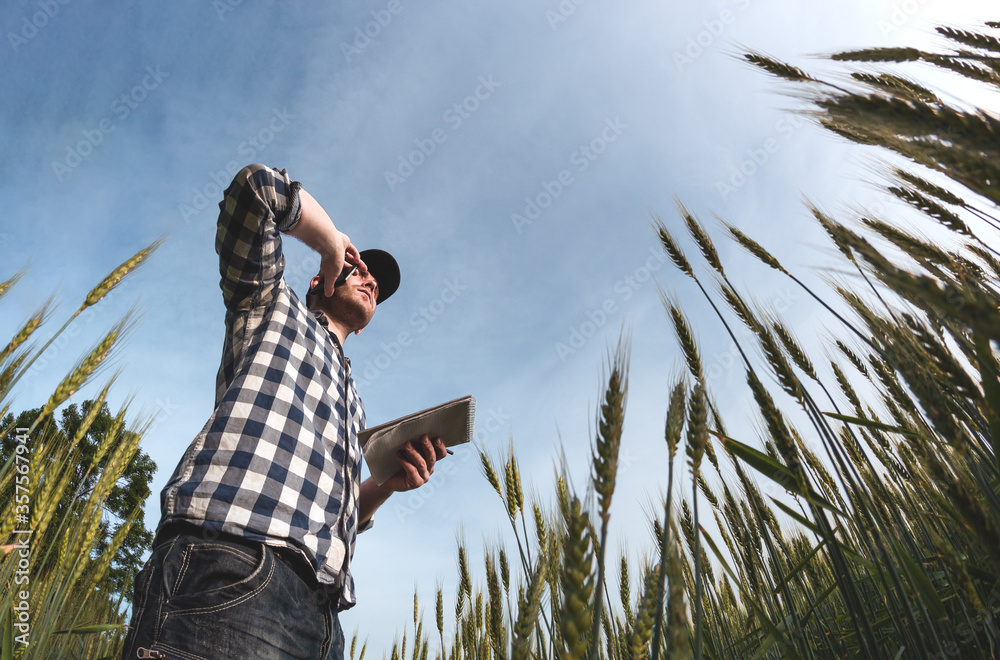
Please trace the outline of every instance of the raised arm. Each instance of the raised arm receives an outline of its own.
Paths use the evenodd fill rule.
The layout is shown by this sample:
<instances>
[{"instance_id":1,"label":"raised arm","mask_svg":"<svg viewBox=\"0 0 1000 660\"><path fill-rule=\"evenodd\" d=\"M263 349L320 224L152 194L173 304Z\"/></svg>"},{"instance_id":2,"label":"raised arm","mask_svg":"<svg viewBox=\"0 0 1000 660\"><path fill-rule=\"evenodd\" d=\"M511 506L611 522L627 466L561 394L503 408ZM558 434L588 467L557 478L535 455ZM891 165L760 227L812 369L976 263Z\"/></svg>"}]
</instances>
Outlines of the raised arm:
<instances>
[{"instance_id":1,"label":"raised arm","mask_svg":"<svg viewBox=\"0 0 1000 660\"><path fill-rule=\"evenodd\" d=\"M259 164L251 164L239 171L226 191L217 224L216 249L220 259L221 286L226 307L234 312L271 304L276 288L284 273L284 262L280 233L285 232L297 237L321 255L321 272L328 293L332 293L333 284L346 261L364 267L357 252L346 235L337 230L328 215L311 195L302 189L299 182L290 180L285 170L278 170Z\"/></svg>"},{"instance_id":2,"label":"raised arm","mask_svg":"<svg viewBox=\"0 0 1000 660\"><path fill-rule=\"evenodd\" d=\"M300 213L299 184L288 179L286 172L275 170L260 164L252 164L239 171L226 191L220 206L216 238L216 250L219 255L222 293L226 307L235 312L270 304L273 300L277 284L283 276L284 266L279 230L286 230L297 221Z\"/></svg>"},{"instance_id":3,"label":"raised arm","mask_svg":"<svg viewBox=\"0 0 1000 660\"><path fill-rule=\"evenodd\" d=\"M299 195L301 206L300 220L288 230L289 234L298 238L321 255L320 274L323 278L325 293L328 296L333 294L334 284L346 263L357 265L363 273L367 273L367 269L361 260L358 250L351 243L347 235L337 229L327 213L311 194L304 190L300 190Z\"/></svg>"}]
</instances>

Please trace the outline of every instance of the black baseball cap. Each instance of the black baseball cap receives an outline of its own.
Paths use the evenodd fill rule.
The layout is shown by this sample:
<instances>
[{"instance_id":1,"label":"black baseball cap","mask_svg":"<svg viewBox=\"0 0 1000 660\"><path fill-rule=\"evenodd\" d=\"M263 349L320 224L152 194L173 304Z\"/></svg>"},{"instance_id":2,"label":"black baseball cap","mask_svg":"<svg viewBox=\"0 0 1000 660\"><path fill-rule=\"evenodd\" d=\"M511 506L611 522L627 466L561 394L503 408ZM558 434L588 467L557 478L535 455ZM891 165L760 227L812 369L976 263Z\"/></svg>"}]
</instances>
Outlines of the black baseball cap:
<instances>
[{"instance_id":1,"label":"black baseball cap","mask_svg":"<svg viewBox=\"0 0 1000 660\"><path fill-rule=\"evenodd\" d=\"M368 249L360 252L360 256L365 265L378 284L378 297L375 304L380 304L388 298L398 289L400 282L400 271L397 263L393 256L385 251L377 249Z\"/></svg>"}]
</instances>

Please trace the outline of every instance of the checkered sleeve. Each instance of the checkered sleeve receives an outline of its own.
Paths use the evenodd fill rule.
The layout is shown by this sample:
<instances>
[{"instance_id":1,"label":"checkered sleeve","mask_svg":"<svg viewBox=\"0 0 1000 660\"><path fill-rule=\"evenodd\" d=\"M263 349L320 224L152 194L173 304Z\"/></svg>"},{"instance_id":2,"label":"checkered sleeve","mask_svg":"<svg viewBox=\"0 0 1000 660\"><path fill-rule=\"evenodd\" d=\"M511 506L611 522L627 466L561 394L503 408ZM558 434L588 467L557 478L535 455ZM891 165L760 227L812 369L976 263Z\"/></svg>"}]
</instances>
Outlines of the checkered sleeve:
<instances>
[{"instance_id":1,"label":"checkered sleeve","mask_svg":"<svg viewBox=\"0 0 1000 660\"><path fill-rule=\"evenodd\" d=\"M221 286L225 305L230 311L242 311L271 304L284 270L284 260L279 232L287 232L297 224L301 210L299 194L300 183L289 179L286 171L273 169L260 164L252 164L239 171L228 188L220 205L215 247L220 259Z\"/></svg>"}]
</instances>

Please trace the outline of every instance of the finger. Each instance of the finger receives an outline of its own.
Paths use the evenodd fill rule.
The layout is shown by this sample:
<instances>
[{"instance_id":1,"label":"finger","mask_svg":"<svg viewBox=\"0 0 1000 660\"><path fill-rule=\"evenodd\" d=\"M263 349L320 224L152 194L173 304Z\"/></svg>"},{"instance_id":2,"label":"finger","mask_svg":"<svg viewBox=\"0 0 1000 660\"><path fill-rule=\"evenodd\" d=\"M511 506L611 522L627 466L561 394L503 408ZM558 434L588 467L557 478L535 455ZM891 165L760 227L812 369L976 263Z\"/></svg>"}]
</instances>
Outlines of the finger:
<instances>
[{"instance_id":1,"label":"finger","mask_svg":"<svg viewBox=\"0 0 1000 660\"><path fill-rule=\"evenodd\" d=\"M429 479L430 474L427 470L425 465L409 458L403 458L399 460L409 476L408 481L410 487L416 487L421 485Z\"/></svg>"},{"instance_id":2,"label":"finger","mask_svg":"<svg viewBox=\"0 0 1000 660\"><path fill-rule=\"evenodd\" d=\"M428 468L429 472L433 472L433 466L437 459L437 454L429 436L426 434L419 438L416 442L419 446L420 452Z\"/></svg>"},{"instance_id":3,"label":"finger","mask_svg":"<svg viewBox=\"0 0 1000 660\"><path fill-rule=\"evenodd\" d=\"M411 489L423 484L420 475L415 466L408 462L401 461L401 465L404 473L405 482L407 489Z\"/></svg>"},{"instance_id":4,"label":"finger","mask_svg":"<svg viewBox=\"0 0 1000 660\"><path fill-rule=\"evenodd\" d=\"M447 448L445 445L443 440L439 437L435 436L433 439L433 446L436 453L436 458L439 460L444 458L447 454Z\"/></svg>"},{"instance_id":5,"label":"finger","mask_svg":"<svg viewBox=\"0 0 1000 660\"><path fill-rule=\"evenodd\" d=\"M366 265L360 256L359 252L355 246L349 242L348 238L348 243L345 252L345 259L347 263L358 266L359 271L363 274L367 274L368 270Z\"/></svg>"},{"instance_id":6,"label":"finger","mask_svg":"<svg viewBox=\"0 0 1000 660\"><path fill-rule=\"evenodd\" d=\"M332 296L334 292L337 280L344 267L344 260L341 254L332 254L327 257L325 257L321 265L321 269L323 272L323 288L324 294L328 297Z\"/></svg>"},{"instance_id":7,"label":"finger","mask_svg":"<svg viewBox=\"0 0 1000 660\"><path fill-rule=\"evenodd\" d=\"M419 474L425 478L429 477L429 473L426 462L417 450L413 447L410 441L401 448L399 453L397 454L402 462L408 462L418 469Z\"/></svg>"}]
</instances>

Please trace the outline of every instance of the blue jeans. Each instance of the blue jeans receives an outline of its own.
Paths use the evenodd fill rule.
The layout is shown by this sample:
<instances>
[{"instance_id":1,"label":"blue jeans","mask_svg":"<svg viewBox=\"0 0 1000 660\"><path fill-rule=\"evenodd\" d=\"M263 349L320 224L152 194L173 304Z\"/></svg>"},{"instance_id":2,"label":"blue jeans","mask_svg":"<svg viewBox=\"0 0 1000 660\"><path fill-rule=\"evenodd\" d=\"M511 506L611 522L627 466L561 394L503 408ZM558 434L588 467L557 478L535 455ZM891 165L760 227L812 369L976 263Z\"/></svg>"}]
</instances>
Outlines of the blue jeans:
<instances>
[{"instance_id":1,"label":"blue jeans","mask_svg":"<svg viewBox=\"0 0 1000 660\"><path fill-rule=\"evenodd\" d=\"M135 579L131 625L124 647L122 659L155 658L174 660L343 660L344 640L337 612L339 593L316 582L305 559L258 542L183 525L180 532L155 541L152 554Z\"/></svg>"}]
</instances>

